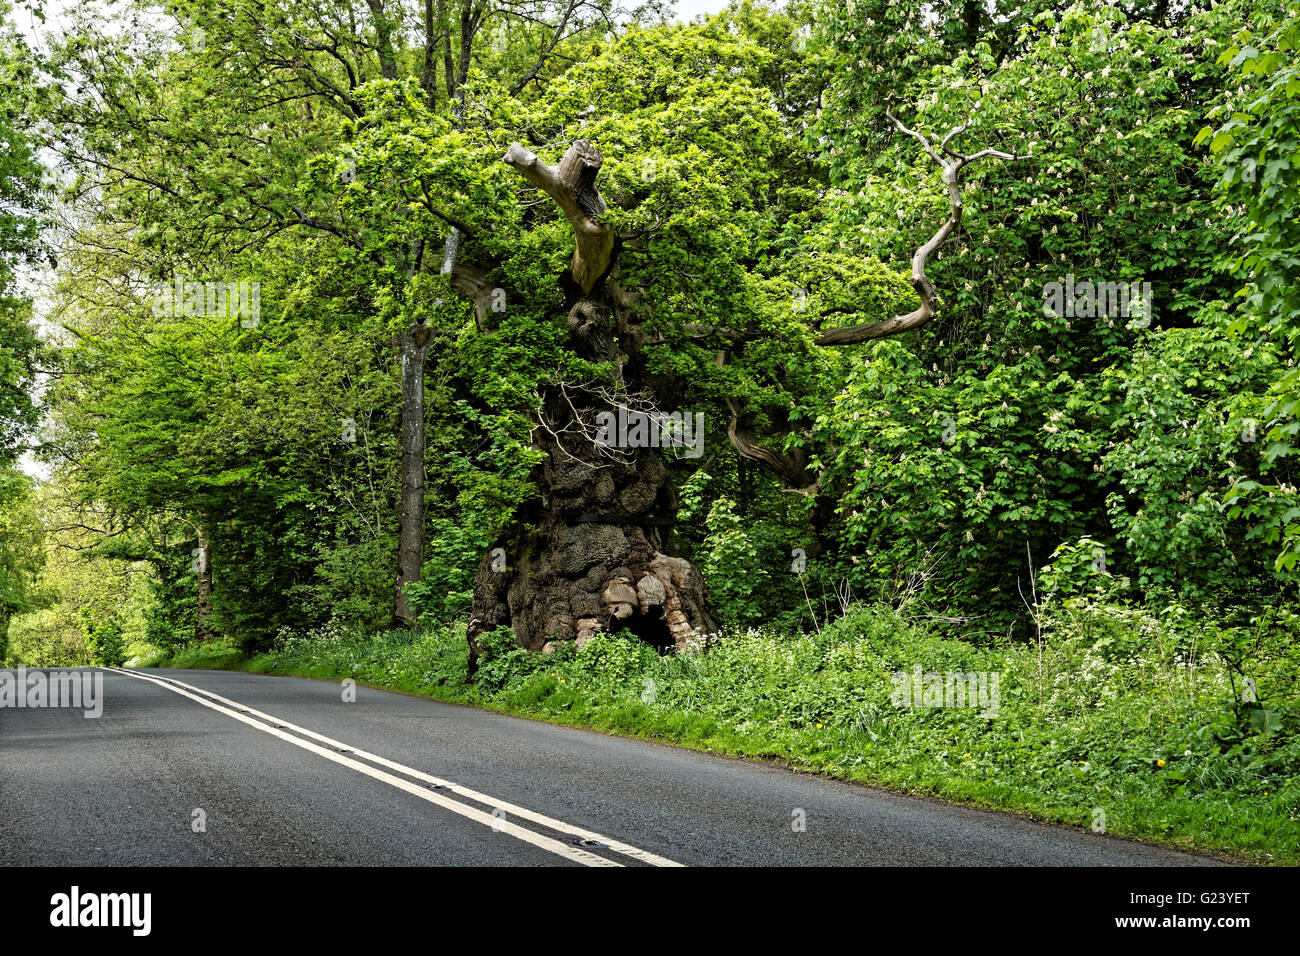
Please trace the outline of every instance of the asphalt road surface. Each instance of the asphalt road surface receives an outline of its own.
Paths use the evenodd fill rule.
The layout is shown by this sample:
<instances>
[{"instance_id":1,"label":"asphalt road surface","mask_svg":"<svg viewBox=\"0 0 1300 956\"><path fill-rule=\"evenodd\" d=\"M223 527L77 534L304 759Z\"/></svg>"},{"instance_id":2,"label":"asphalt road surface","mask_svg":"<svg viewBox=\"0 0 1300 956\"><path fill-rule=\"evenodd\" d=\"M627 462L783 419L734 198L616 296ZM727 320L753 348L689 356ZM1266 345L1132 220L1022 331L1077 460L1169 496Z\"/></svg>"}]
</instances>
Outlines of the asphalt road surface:
<instances>
[{"instance_id":1,"label":"asphalt road surface","mask_svg":"<svg viewBox=\"0 0 1300 956\"><path fill-rule=\"evenodd\" d=\"M665 746L539 723L362 687L348 703L338 683L223 672L171 670L103 671L103 714L92 720L69 708L0 708L0 865L361 865L438 866L965 865L1204 865L1214 860L1106 836L1029 822L1010 815L968 809Z\"/></svg>"}]
</instances>

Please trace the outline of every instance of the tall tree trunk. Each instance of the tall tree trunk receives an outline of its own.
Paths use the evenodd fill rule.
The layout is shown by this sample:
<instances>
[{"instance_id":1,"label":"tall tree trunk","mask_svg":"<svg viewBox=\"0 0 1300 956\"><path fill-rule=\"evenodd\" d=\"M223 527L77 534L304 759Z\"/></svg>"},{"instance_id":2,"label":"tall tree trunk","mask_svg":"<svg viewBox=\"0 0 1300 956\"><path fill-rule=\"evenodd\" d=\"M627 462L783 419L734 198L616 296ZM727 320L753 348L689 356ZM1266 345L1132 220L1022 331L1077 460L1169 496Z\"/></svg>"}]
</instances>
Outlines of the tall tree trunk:
<instances>
[{"instance_id":1,"label":"tall tree trunk","mask_svg":"<svg viewBox=\"0 0 1300 956\"><path fill-rule=\"evenodd\" d=\"M602 413L617 415L620 406L632 411L655 412L653 388L639 378L641 364L621 352L614 331L626 322L624 300L609 279L616 257L615 239L599 221L605 207L594 185L603 157L587 142L579 139L555 168L515 143L504 159L556 202L575 228L576 246L571 265L562 278L568 301L569 346L579 355L618 370L610 386L558 385L543 392L532 443L546 456L532 476L541 493L521 511L513 528L482 557L477 573L468 635L472 668L480 652L482 634L509 625L521 647L542 652L556 641L573 640L580 646L600 631L627 630L654 646L681 650L700 645L718 629L698 570L677 548L672 533L678 501L660 447L622 447L602 441Z\"/></svg>"},{"instance_id":2,"label":"tall tree trunk","mask_svg":"<svg viewBox=\"0 0 1300 956\"><path fill-rule=\"evenodd\" d=\"M402 451L398 554L398 568L395 599L394 624L399 627L409 627L415 624L415 616L410 608L405 591L406 585L420 581L424 547L423 520L425 431L424 362L432 331L422 324L415 324L400 336L402 405L400 442Z\"/></svg>"},{"instance_id":3,"label":"tall tree trunk","mask_svg":"<svg viewBox=\"0 0 1300 956\"><path fill-rule=\"evenodd\" d=\"M415 619L405 595L406 586L421 579L423 559L423 505L425 489L424 461L425 449L424 365L431 332L424 324L415 324L400 337L402 400L401 415L402 483L399 520L398 572L394 606L394 625L401 627L414 626ZM445 243L440 272L446 275L453 272L462 239L460 231L453 226ZM414 261L417 269L419 264L417 255Z\"/></svg>"},{"instance_id":4,"label":"tall tree trunk","mask_svg":"<svg viewBox=\"0 0 1300 956\"><path fill-rule=\"evenodd\" d=\"M366 0L371 11L376 33L376 46L380 61L382 75L386 79L397 79L398 73L396 56L392 42L392 36L397 25L389 17L381 0Z\"/></svg>"},{"instance_id":5,"label":"tall tree trunk","mask_svg":"<svg viewBox=\"0 0 1300 956\"><path fill-rule=\"evenodd\" d=\"M206 526L201 522L196 526L197 546L193 563L198 579L195 625L195 639L199 642L206 642L215 637L215 632L210 628L209 623L212 607L213 580L212 561L212 550Z\"/></svg>"}]
</instances>

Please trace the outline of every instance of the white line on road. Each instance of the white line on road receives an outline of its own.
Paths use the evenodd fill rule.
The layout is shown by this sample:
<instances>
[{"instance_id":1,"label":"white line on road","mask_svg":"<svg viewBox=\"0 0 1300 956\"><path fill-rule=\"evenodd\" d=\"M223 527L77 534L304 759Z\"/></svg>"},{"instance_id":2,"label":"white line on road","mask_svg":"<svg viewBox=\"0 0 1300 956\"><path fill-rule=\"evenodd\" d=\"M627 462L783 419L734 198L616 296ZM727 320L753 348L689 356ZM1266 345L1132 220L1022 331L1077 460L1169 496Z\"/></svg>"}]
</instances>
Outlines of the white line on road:
<instances>
[{"instance_id":1,"label":"white line on road","mask_svg":"<svg viewBox=\"0 0 1300 956\"><path fill-rule=\"evenodd\" d=\"M601 834L495 798L448 780L442 779L334 739L201 688L177 680L146 675L119 668L107 668L117 673L156 684L305 749L500 831L508 833L541 848L589 866L622 866L616 862L546 837L459 802L310 743L252 718L259 717L334 748L351 751L354 755L463 797L494 806L506 814L601 844L618 853L654 866L678 868L681 864ZM194 691L211 699L199 697L188 691Z\"/></svg>"}]
</instances>

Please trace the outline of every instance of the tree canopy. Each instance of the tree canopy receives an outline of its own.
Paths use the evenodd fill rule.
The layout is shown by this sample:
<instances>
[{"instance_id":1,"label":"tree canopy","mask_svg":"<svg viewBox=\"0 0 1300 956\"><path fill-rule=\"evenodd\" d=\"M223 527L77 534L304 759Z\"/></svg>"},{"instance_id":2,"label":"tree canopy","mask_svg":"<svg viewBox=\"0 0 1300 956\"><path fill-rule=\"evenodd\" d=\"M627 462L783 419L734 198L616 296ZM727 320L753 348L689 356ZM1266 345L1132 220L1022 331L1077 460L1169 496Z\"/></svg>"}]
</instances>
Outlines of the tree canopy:
<instances>
[{"instance_id":1,"label":"tree canopy","mask_svg":"<svg viewBox=\"0 0 1300 956\"><path fill-rule=\"evenodd\" d=\"M1285 5L1027 0L938 5L885 2L739 2L690 24L671 22L657 4L625 8L612 0L251 3L177 2L89 6L37 53L8 40L0 136L11 144L0 166L0 453L9 468L38 420L33 377L41 348L51 353L42 447L77 554L147 573L136 629L161 645L219 633L266 647L277 632L335 621L367 632L393 620L395 554L413 539L420 569L398 591L425 623L475 616L498 546L510 563L543 538L553 561L567 533L597 551L614 519L673 520L651 551L698 568L709 596L691 627L775 620L810 628L852 597L923 605L964 634L1030 634L1033 586L1244 620L1292 600L1300 523L1290 462L1296 432L1294 142L1296 12ZM640 457L601 499L599 454L566 487L561 460L600 402L703 415L700 455ZM60 184L56 282L43 346L13 285L17 263L38 260L44 173L38 145ZM404 417L403 336L418 333L422 467L403 479ZM560 611L542 629L616 625L615 566L596 612ZM590 180L570 195L550 181L581 161ZM542 527L563 499L564 527Z\"/></svg>"}]
</instances>

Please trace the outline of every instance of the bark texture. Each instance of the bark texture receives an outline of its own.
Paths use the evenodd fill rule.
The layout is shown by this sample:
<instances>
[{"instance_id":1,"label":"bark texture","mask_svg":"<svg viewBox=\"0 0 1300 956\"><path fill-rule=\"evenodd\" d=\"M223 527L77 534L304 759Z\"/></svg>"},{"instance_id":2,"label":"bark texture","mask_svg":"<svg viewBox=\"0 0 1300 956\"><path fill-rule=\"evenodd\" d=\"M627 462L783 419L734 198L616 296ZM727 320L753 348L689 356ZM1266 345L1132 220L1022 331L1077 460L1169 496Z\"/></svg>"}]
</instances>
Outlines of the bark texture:
<instances>
[{"instance_id":1,"label":"bark texture","mask_svg":"<svg viewBox=\"0 0 1300 956\"><path fill-rule=\"evenodd\" d=\"M432 332L423 324L415 324L400 336L402 402L400 443L402 451L398 554L394 620L395 626L406 628L415 624L415 616L409 606L405 593L406 585L420 581L423 559L423 518L425 434L423 377L425 356Z\"/></svg>"}]
</instances>

